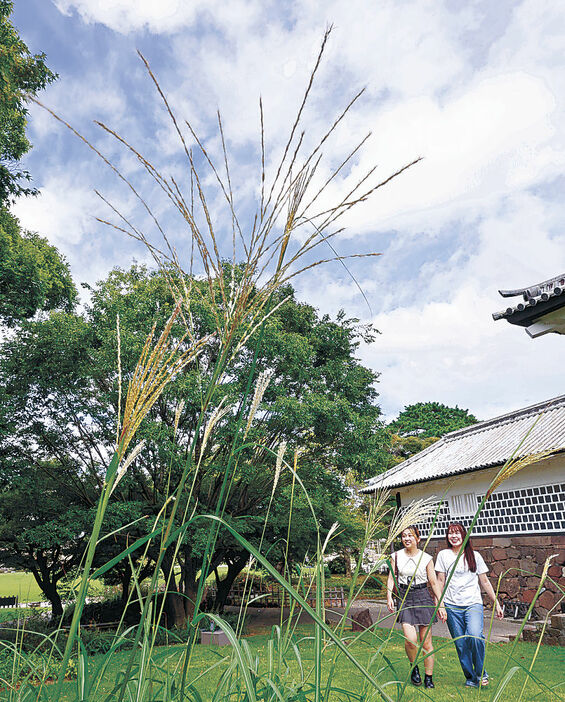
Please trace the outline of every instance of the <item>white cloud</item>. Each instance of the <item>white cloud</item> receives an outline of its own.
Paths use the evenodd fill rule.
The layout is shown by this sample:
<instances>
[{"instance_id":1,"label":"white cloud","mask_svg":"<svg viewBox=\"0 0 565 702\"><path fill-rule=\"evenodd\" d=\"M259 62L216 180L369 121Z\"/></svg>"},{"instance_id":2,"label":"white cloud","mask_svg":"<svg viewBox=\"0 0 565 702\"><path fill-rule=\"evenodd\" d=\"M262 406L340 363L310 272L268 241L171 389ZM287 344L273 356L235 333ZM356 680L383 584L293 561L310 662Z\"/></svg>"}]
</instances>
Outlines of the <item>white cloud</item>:
<instances>
[{"instance_id":1,"label":"white cloud","mask_svg":"<svg viewBox=\"0 0 565 702\"><path fill-rule=\"evenodd\" d=\"M376 343L363 351L363 361L381 372L379 390L384 411L390 420L405 406L417 402L436 401L468 409L478 417L484 419L563 393L565 388L559 381L562 369L562 338L551 335L532 341L521 328L511 326L506 321L493 322L490 314L493 310L493 298L468 285L461 288L446 302L422 303L378 316L375 321L382 332Z\"/></svg>"},{"instance_id":2,"label":"white cloud","mask_svg":"<svg viewBox=\"0 0 565 702\"><path fill-rule=\"evenodd\" d=\"M497 13L498 4L468 3L458 11L452 3L422 0L416 2L312 0L279 3L160 0L54 0L59 11L78 15L83 23L99 23L123 34L137 33L155 52L151 62L179 117L189 118L221 165L220 145L213 122L217 106L221 109L232 162L232 181L246 198L257 183L259 138L258 96L263 96L269 170L280 154L302 96L326 22L335 23L325 61L304 118L309 146L327 127L358 88L367 84L368 92L325 149L330 163L320 168L319 179L370 129L374 133L364 156L329 187L328 196L335 202L367 168L378 162L376 177L383 178L417 155L426 159L348 217L349 237L365 234L361 246L386 252L380 260L355 263L355 273L378 313L373 321L383 333L363 357L381 376L382 403L389 414L414 401L437 400L466 407L482 418L563 392L556 382L560 372L560 337L546 337L533 341L520 329L491 319L491 313L506 304L495 294L498 287L521 287L565 271L565 248L562 204L549 192L548 184L563 173L565 162L565 78L561 61L565 48L565 13L561 4L544 0L525 0L500 9L495 30L489 13ZM175 154L177 142L156 101L145 103L146 114L131 115L129 101L140 100L138 74L122 78L124 46L115 40L113 56L103 63L98 79L72 82L63 78L49 90L57 106L67 104L74 119L108 114L108 123L131 130L144 153L157 154L170 172L181 173ZM51 152L52 127L33 111L35 152L49 150L35 178L42 186L42 198L17 205L26 226L45 233L85 270L75 252L88 244L90 220L86 213L97 209L90 194L59 174L66 152ZM369 316L357 289L338 268L315 272L299 286L302 294L323 312L344 306L349 315ZM114 263L117 244L107 236L108 268ZM347 254L356 244L341 241L337 248ZM102 266L104 242L92 258ZM111 190L106 174L92 176ZM375 246L368 244L370 233L376 236Z\"/></svg>"},{"instance_id":3,"label":"white cloud","mask_svg":"<svg viewBox=\"0 0 565 702\"><path fill-rule=\"evenodd\" d=\"M25 228L37 232L46 237L58 247L64 250L80 243L93 227L94 217L99 213L101 208L99 200L89 188L77 186L72 177L63 174L50 179L41 190L39 197L19 199L13 207L14 214L18 217Z\"/></svg>"},{"instance_id":4,"label":"white cloud","mask_svg":"<svg viewBox=\"0 0 565 702\"><path fill-rule=\"evenodd\" d=\"M497 289L528 286L565 270L565 248L562 240L551 235L556 223L557 207L531 195L512 199L496 212L492 212L477 225L478 246L464 261L436 260L414 276L410 299L394 307L395 290L390 291L382 311L373 321L382 334L374 345L364 349L363 360L382 373L380 388L383 405L388 415L393 416L405 405L421 401L435 400L468 408L479 417L485 418L563 393L565 389L560 382L562 363L562 338L551 335L534 340L530 339L522 328L510 325L504 320L493 322L491 314L509 304L497 295Z\"/></svg>"},{"instance_id":5,"label":"white cloud","mask_svg":"<svg viewBox=\"0 0 565 702\"><path fill-rule=\"evenodd\" d=\"M247 0L235 0L229 3L224 3L217 0L140 0L53 0L56 6L62 13L69 14L74 11L78 13L84 22L104 24L113 30L124 34L146 30L155 33L166 33L177 32L194 24L200 19L227 25L234 21L240 22L245 18L251 22L261 4Z\"/></svg>"}]
</instances>

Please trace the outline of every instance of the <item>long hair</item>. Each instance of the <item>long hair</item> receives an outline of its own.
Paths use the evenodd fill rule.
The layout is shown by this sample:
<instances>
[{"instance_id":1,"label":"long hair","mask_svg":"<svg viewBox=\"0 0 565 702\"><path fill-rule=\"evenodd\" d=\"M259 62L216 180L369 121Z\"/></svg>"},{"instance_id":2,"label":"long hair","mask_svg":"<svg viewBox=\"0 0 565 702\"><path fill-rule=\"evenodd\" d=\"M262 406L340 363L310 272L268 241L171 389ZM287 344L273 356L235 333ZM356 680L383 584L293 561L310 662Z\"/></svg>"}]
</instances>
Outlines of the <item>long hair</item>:
<instances>
[{"instance_id":1,"label":"long hair","mask_svg":"<svg viewBox=\"0 0 565 702\"><path fill-rule=\"evenodd\" d=\"M470 538L465 545L464 553L464 557L468 567L471 572L476 572L476 562L474 550ZM459 522L453 522L448 525L448 527L446 531L445 538L448 548L452 549L449 541L448 536L450 530L459 532L463 541L464 541L467 535L467 531L463 525Z\"/></svg>"}]
</instances>

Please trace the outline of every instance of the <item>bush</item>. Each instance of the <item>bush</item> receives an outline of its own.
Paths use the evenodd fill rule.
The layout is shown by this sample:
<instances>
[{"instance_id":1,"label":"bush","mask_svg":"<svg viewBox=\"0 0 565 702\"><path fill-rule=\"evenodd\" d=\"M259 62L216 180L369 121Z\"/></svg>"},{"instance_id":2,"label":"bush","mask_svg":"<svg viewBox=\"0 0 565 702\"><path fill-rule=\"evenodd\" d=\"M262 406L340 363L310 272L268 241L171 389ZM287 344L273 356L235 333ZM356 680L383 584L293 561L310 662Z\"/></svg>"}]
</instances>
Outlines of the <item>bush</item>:
<instances>
[{"instance_id":1,"label":"bush","mask_svg":"<svg viewBox=\"0 0 565 702\"><path fill-rule=\"evenodd\" d=\"M0 642L11 644L17 644L20 649L24 652L41 651L48 651L52 648L52 643L56 642L58 646L64 646L66 635L63 631L58 631L58 624L38 616L18 620L3 623L0 627Z\"/></svg>"},{"instance_id":2,"label":"bush","mask_svg":"<svg viewBox=\"0 0 565 702\"><path fill-rule=\"evenodd\" d=\"M81 617L81 624L85 625L92 624L100 624L121 621L124 610L124 604L120 598L112 598L112 599L88 603L84 605ZM131 601L125 614L124 623L128 626L137 624L140 619L140 607L138 601ZM74 603L65 609L63 620L63 625L67 626L70 625L74 611Z\"/></svg>"},{"instance_id":3,"label":"bush","mask_svg":"<svg viewBox=\"0 0 565 702\"><path fill-rule=\"evenodd\" d=\"M379 593L382 589L383 591L384 586L382 579L375 575L370 575L366 580L364 584L364 588L372 589Z\"/></svg>"},{"instance_id":4,"label":"bush","mask_svg":"<svg viewBox=\"0 0 565 702\"><path fill-rule=\"evenodd\" d=\"M27 654L19 649L9 648L0 648L0 679L12 684L27 678L34 681L52 679L58 676L62 659L56 655L36 653ZM67 666L65 677L69 679L77 677L76 659L71 658Z\"/></svg>"},{"instance_id":5,"label":"bush","mask_svg":"<svg viewBox=\"0 0 565 702\"><path fill-rule=\"evenodd\" d=\"M349 573L349 569L343 557L338 556L328 563L328 567L331 574L345 575Z\"/></svg>"}]
</instances>

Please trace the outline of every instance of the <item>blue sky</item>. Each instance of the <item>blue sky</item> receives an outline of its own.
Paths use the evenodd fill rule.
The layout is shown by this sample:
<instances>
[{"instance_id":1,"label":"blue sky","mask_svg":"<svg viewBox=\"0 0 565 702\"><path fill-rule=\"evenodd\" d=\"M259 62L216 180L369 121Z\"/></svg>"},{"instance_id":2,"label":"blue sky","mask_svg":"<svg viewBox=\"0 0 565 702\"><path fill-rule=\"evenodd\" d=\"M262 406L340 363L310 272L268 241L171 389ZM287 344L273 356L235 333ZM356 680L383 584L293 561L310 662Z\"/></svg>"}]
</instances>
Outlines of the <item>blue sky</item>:
<instances>
[{"instance_id":1,"label":"blue sky","mask_svg":"<svg viewBox=\"0 0 565 702\"><path fill-rule=\"evenodd\" d=\"M418 156L423 160L350 213L335 245L341 254L378 251L382 257L356 260L350 266L370 301L370 310L351 280L337 263L307 274L295 282L300 298L333 315L343 307L348 315L374 322L381 332L375 344L360 350L364 363L380 372L380 402L388 418L412 402L432 400L468 408L481 419L564 393L561 369L565 340L553 334L532 341L522 329L491 319L491 313L506 306L496 289L526 286L565 272L564 192L565 136L565 9L561 3L534 0L489 2L350 0L263 2L256 0L15 0L14 21L32 51L44 51L59 80L40 95L41 100L103 150L139 187L162 219L183 261L191 248L184 228L140 171L139 164L92 122L97 119L125 136L156 166L182 180L187 175L178 142L136 50L145 54L178 116L190 120L212 156L221 161L215 111L221 110L239 214L247 225L259 185L259 95L264 106L268 172L285 144L326 25L334 27L304 120L305 144L313 144L361 86L367 90L327 146L320 176L329 172L369 130L373 134L354 162L333 181L328 196L336 201L366 169L377 163L376 177L383 178ZM96 282L115 265L127 266L133 259L150 262L146 251L131 239L99 224L95 218L113 216L94 192L96 188L136 222L150 226L131 195L93 153L42 109L32 107L28 131L34 146L26 162L42 195L19 201L14 208L23 225L48 237L68 257L76 282ZM219 229L229 238L229 217L213 195L212 180L206 180Z\"/></svg>"}]
</instances>

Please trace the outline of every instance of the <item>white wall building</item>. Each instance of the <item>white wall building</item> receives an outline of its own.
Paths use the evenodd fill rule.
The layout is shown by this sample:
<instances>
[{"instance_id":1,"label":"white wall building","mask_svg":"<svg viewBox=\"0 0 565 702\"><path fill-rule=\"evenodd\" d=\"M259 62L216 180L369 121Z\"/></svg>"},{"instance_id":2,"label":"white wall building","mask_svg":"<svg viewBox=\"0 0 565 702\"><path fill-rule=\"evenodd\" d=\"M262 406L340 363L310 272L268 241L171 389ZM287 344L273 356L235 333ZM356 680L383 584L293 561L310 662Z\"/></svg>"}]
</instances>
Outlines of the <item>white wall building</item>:
<instances>
[{"instance_id":1,"label":"white wall building","mask_svg":"<svg viewBox=\"0 0 565 702\"><path fill-rule=\"evenodd\" d=\"M474 544L490 563L494 586L500 575L499 586L503 599L532 602L545 558L556 553L546 586L537 603L538 612L543 613L556 606L559 612L565 585L565 396L561 396L448 434L426 449L369 481L363 492L370 493L381 488L391 489L397 495L397 503L401 508L416 499L433 496L438 508L430 544L430 554L445 546L444 535L449 521L459 521L468 526L490 484L507 460L550 452L510 477L492 493L473 530ZM433 519L418 525L425 538L429 536Z\"/></svg>"}]
</instances>

